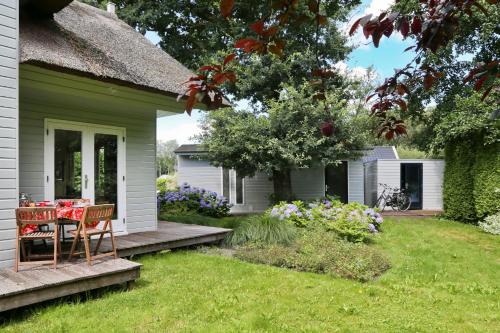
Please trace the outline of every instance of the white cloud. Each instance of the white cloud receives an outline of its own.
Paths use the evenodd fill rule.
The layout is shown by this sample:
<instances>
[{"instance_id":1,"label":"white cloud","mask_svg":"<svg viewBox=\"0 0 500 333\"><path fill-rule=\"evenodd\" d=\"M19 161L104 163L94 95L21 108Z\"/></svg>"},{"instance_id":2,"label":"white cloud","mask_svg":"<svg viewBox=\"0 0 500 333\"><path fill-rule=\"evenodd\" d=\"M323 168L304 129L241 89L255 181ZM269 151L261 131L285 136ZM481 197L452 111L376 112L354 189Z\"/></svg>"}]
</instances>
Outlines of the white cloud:
<instances>
[{"instance_id":1,"label":"white cloud","mask_svg":"<svg viewBox=\"0 0 500 333\"><path fill-rule=\"evenodd\" d=\"M379 73L378 73L374 70L371 71L369 77L368 76L368 72L369 74L368 68L366 68L358 66L350 68L347 63L341 61L336 63L333 67L337 69L341 74L351 78L357 79L376 80L379 78Z\"/></svg>"},{"instance_id":2,"label":"white cloud","mask_svg":"<svg viewBox=\"0 0 500 333\"><path fill-rule=\"evenodd\" d=\"M192 140L193 136L201 133L201 129L197 123L188 118L185 123L176 124L173 126L158 126L157 139L164 141L173 140L177 140L178 144L182 144L193 143L196 141ZM168 117L165 119L168 120Z\"/></svg>"}]
</instances>

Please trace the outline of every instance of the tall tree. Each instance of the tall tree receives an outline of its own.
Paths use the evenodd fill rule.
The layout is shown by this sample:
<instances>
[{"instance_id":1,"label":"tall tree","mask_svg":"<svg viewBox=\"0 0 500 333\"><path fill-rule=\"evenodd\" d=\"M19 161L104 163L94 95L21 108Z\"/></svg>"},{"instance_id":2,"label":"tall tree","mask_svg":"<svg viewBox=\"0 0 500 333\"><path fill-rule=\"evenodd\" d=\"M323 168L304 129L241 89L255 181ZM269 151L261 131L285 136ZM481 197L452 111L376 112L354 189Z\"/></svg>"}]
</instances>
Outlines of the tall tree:
<instances>
[{"instance_id":1,"label":"tall tree","mask_svg":"<svg viewBox=\"0 0 500 333\"><path fill-rule=\"evenodd\" d=\"M157 177L166 174L170 174L175 173L176 160L176 156L174 152L177 147L179 146L176 140L171 140L165 141L157 140L157 154L156 158L157 164Z\"/></svg>"},{"instance_id":2,"label":"tall tree","mask_svg":"<svg viewBox=\"0 0 500 333\"><path fill-rule=\"evenodd\" d=\"M207 114L202 126L203 130L200 140L208 149L208 158L214 165L235 169L240 176L251 176L258 172L263 172L271 175L274 186L274 194L277 201L293 199L293 191L291 180L291 170L298 168L308 168L313 166L333 164L342 159L356 156L356 151L362 147L365 137L357 122L358 118L348 111L347 101L341 97L341 93L335 92L327 94L326 99L318 104L313 102L309 88L303 87L299 90L291 86L286 86L281 90L280 99L268 101L269 107L266 115L259 115L249 111L238 111L228 108L213 111ZM318 124L324 122L323 103L328 103L336 112L332 127L330 123L323 123L322 130L330 132L327 138L318 128Z\"/></svg>"},{"instance_id":3,"label":"tall tree","mask_svg":"<svg viewBox=\"0 0 500 333\"><path fill-rule=\"evenodd\" d=\"M293 14L289 15L290 24L273 36L283 48L276 52L241 58L241 65L233 68L238 79L236 83L227 82L222 89L226 96L233 96L236 100L249 99L258 110L265 111L268 99L278 99L280 86L284 81L298 87L306 80L310 80L312 68L323 67L331 68L334 63L346 59L351 50L347 42L347 38L340 27L340 23L347 21L349 12L359 4L361 0L327 0L321 2L321 10L324 15L324 21L319 27L314 24L302 24L315 21L308 1L295 1L296 5ZM268 1L255 0L245 1L236 1L231 21L221 16L220 2L211 0L160 0L156 1L140 0L116 0L119 17L143 33L150 31L157 32L161 40L159 46L179 61L193 70L197 70L204 65L220 62L238 41L249 36L258 36L259 24L249 27L250 23L262 22L273 13L277 12ZM328 83L335 87L342 86L341 76L331 76ZM95 6L104 6L106 0L83 0Z\"/></svg>"}]
</instances>

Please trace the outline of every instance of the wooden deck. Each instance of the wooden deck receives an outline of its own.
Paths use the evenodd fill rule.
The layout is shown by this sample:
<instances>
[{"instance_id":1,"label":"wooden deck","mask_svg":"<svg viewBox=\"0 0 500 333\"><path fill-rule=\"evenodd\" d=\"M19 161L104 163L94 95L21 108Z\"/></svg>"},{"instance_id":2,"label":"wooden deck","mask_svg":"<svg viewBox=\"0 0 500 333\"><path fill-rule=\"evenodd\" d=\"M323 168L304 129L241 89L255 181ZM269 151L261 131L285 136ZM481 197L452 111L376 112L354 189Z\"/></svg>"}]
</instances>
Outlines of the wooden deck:
<instances>
[{"instance_id":1,"label":"wooden deck","mask_svg":"<svg viewBox=\"0 0 500 333\"><path fill-rule=\"evenodd\" d=\"M125 259L110 259L97 260L93 266L88 266L85 260L69 262L65 260L54 270L49 266L33 266L29 268L23 268L17 273L10 268L0 269L0 312L65 296L112 285L133 281L139 277L141 265ZM130 257L134 255L201 244L213 243L221 241L232 230L228 229L202 226L168 222L158 222L158 230L154 231L137 233L116 237L117 250L120 257ZM110 248L110 243L108 238L101 246L101 252L107 252ZM68 258L64 250L63 250L64 259ZM66 249L71 243L65 242Z\"/></svg>"},{"instance_id":2,"label":"wooden deck","mask_svg":"<svg viewBox=\"0 0 500 333\"><path fill-rule=\"evenodd\" d=\"M112 285L131 282L139 278L141 265L127 260L110 258L97 260L93 266L88 266L86 261L80 260L76 262L64 262L58 265L57 271L48 266L34 266L23 268L17 273L9 268L0 270L0 312L57 298Z\"/></svg>"},{"instance_id":3,"label":"wooden deck","mask_svg":"<svg viewBox=\"0 0 500 333\"><path fill-rule=\"evenodd\" d=\"M170 222L158 221L158 231L142 232L116 237L117 252L120 257L129 257L134 255L160 251L162 250L171 249L217 242L221 241L232 230L230 229ZM110 243L107 239L101 246L101 251L106 252L110 250Z\"/></svg>"}]
</instances>

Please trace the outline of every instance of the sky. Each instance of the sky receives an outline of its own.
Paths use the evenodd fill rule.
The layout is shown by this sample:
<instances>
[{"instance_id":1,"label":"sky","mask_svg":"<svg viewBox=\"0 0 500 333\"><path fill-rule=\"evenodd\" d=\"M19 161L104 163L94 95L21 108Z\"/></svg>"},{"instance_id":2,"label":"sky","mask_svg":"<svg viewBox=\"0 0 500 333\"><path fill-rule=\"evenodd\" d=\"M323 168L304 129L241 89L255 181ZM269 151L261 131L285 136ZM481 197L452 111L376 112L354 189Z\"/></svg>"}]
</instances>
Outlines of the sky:
<instances>
[{"instance_id":1,"label":"sky","mask_svg":"<svg viewBox=\"0 0 500 333\"><path fill-rule=\"evenodd\" d=\"M411 52L403 53L404 49L410 45L409 41L404 41L400 35L393 35L388 39L383 37L378 49L366 41L360 30L351 38L351 42L357 47L350 55L348 60L337 65L337 67L348 68L355 73L363 73L368 67L372 66L377 73L380 79L394 74L394 68L401 68L410 61L412 56ZM190 117L186 113L178 115L159 118L157 121L157 138L164 141L176 139L179 144L191 143L195 142L192 137L200 132L198 125L204 111L194 110ZM368 13L378 14L395 2L392 0L363 0L362 5L355 10L351 15L350 23L360 17ZM155 44L159 43L159 38L157 34L153 32L147 32L146 37ZM347 31L351 24L347 24L346 31ZM244 106L246 102L239 103Z\"/></svg>"}]
</instances>

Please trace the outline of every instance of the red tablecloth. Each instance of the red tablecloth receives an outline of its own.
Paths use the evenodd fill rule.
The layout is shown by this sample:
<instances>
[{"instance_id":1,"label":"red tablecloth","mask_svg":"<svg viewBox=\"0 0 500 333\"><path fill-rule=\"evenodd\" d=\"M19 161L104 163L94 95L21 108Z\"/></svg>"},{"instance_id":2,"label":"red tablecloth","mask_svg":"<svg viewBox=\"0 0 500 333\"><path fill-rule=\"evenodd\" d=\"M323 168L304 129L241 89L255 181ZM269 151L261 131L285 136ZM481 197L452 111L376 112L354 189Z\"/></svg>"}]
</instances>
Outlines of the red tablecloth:
<instances>
[{"instance_id":1,"label":"red tablecloth","mask_svg":"<svg viewBox=\"0 0 500 333\"><path fill-rule=\"evenodd\" d=\"M63 219L72 220L76 222L80 220L84 211L84 207L73 207L73 202L67 201L69 202L63 202L62 205L57 205L56 209L57 219ZM38 225L30 224L25 224L21 229L21 234L25 234L34 232L38 230ZM93 223L87 223L86 226L91 228L95 228L99 222L97 221Z\"/></svg>"}]
</instances>

